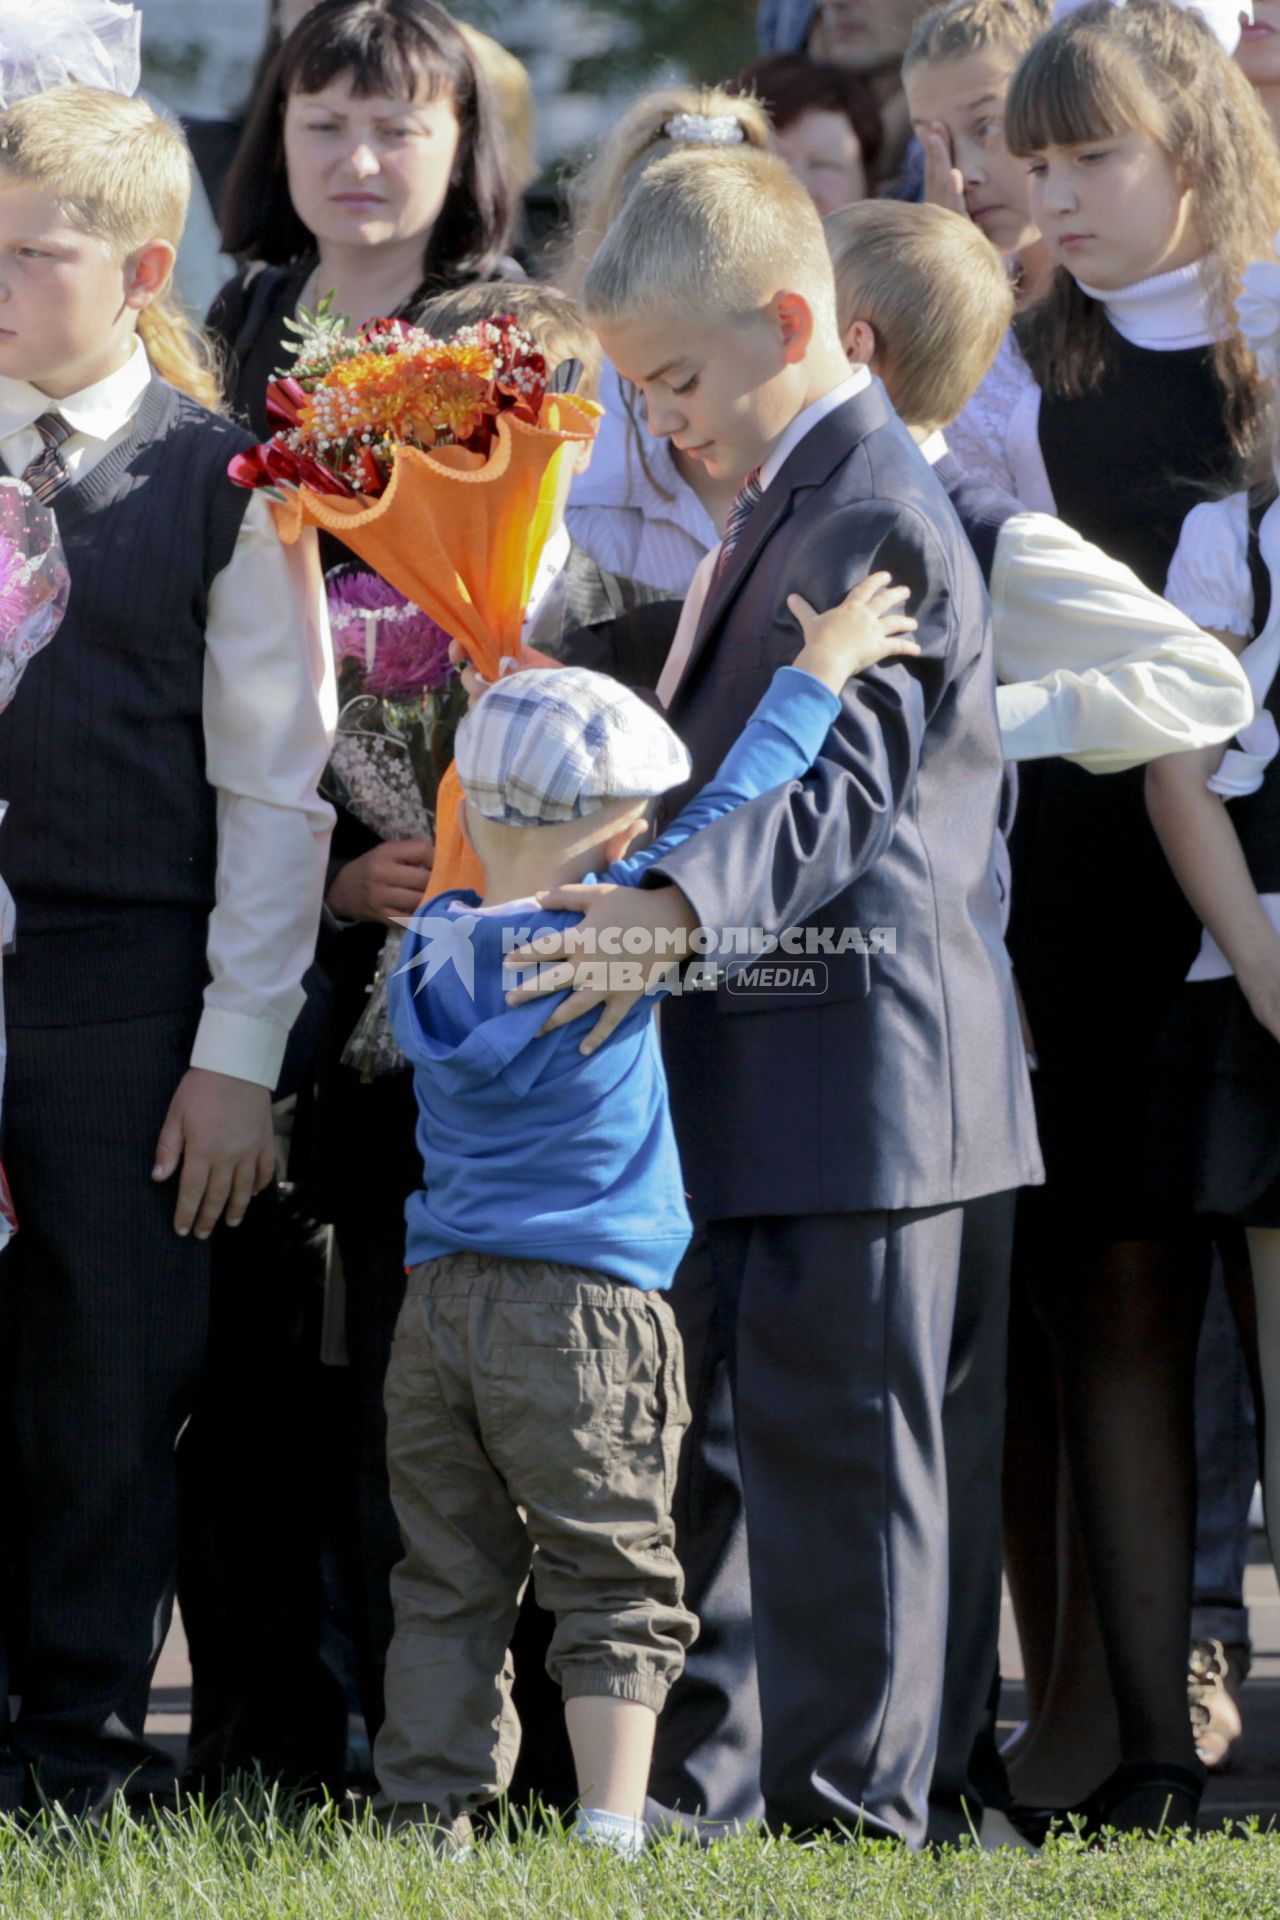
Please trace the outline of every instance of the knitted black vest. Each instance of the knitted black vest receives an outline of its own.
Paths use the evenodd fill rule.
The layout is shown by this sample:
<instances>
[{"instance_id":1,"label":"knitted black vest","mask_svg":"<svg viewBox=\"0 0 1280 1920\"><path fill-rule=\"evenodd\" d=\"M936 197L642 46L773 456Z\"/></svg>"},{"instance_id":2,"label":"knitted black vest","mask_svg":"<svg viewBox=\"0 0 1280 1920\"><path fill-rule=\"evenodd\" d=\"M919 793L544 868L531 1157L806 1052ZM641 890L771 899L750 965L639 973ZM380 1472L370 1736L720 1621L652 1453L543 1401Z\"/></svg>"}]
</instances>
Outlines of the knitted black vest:
<instances>
[{"instance_id":1,"label":"knitted black vest","mask_svg":"<svg viewBox=\"0 0 1280 1920\"><path fill-rule=\"evenodd\" d=\"M196 1003L206 980L205 944L216 879L216 796L205 777L202 699L209 586L231 556L249 497L226 478L227 463L249 436L161 382L153 379L129 435L55 503L73 588L65 621L49 645L29 665L10 710L0 719L0 794L11 803L0 837L0 866L18 904L17 947L4 972L8 1019L14 1027L130 1018Z\"/></svg>"},{"instance_id":2,"label":"knitted black vest","mask_svg":"<svg viewBox=\"0 0 1280 1920\"><path fill-rule=\"evenodd\" d=\"M1161 594L1183 520L1194 505L1231 484L1236 462L1225 424L1225 398L1209 346L1163 352L1134 345L1110 329L1106 369L1097 390L1069 399L1043 393L1039 416L1039 443L1059 516L1086 538L1131 567L1148 587Z\"/></svg>"}]
</instances>

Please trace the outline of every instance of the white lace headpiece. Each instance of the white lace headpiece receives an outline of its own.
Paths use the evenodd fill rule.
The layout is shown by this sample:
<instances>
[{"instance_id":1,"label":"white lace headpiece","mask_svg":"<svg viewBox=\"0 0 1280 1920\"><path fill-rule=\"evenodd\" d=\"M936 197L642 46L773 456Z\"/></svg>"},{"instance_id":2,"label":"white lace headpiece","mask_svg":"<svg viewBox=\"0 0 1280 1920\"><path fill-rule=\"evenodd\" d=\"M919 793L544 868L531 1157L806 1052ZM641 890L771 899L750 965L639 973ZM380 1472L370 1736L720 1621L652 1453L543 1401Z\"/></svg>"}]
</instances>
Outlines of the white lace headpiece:
<instances>
[{"instance_id":1,"label":"white lace headpiece","mask_svg":"<svg viewBox=\"0 0 1280 1920\"><path fill-rule=\"evenodd\" d=\"M729 145L742 143L745 138L744 130L739 120L732 114L712 115L682 112L673 116L664 124L662 131L666 138L677 144L710 145Z\"/></svg>"},{"instance_id":2,"label":"white lace headpiece","mask_svg":"<svg viewBox=\"0 0 1280 1920\"><path fill-rule=\"evenodd\" d=\"M61 84L76 82L126 94L134 94L141 78L140 38L143 16L133 4L117 4L115 0L0 0L0 109Z\"/></svg>"},{"instance_id":3,"label":"white lace headpiece","mask_svg":"<svg viewBox=\"0 0 1280 1920\"><path fill-rule=\"evenodd\" d=\"M1186 10L1193 10L1200 13L1228 54L1234 54L1241 37L1241 24L1243 20L1253 21L1253 0L1172 0L1174 4ZM1087 0L1055 0L1053 15L1055 20L1078 9ZM1124 0L1115 0L1115 4L1124 4Z\"/></svg>"}]
</instances>

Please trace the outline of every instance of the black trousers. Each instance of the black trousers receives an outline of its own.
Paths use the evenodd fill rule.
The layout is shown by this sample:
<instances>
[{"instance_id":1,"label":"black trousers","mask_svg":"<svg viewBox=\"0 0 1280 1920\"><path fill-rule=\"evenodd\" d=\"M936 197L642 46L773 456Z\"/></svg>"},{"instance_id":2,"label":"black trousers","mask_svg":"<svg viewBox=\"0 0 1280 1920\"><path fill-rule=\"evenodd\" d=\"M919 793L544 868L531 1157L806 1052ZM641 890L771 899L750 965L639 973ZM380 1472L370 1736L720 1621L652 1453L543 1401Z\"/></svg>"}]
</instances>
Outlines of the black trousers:
<instances>
[{"instance_id":1,"label":"black trousers","mask_svg":"<svg viewBox=\"0 0 1280 1920\"><path fill-rule=\"evenodd\" d=\"M5 1100L5 1159L21 1227L0 1263L3 1371L0 1483L5 1489L5 1552L9 1564L0 1629L0 1663L22 1703L8 1734L7 1797L35 1789L80 1811L99 1805L118 1788L140 1795L172 1790L172 1765L143 1738L151 1676L170 1618L176 1551L175 1443L192 1406L206 1345L212 1243L176 1237L172 1224L176 1185L155 1186L149 1178L160 1126L188 1060L199 1008L137 1020L55 1029L10 1027Z\"/></svg>"},{"instance_id":2,"label":"black trousers","mask_svg":"<svg viewBox=\"0 0 1280 1920\"><path fill-rule=\"evenodd\" d=\"M659 1720L651 1776L649 1814L655 1821L672 1814L732 1826L764 1818L760 1782L761 1731L741 1469L738 1457L730 1379L731 1356L736 1345L736 1297L718 1293L705 1232L698 1232L679 1270L670 1297L684 1345L686 1376L692 1419L682 1452L674 1502L677 1553L686 1576L686 1598L701 1620L699 1633Z\"/></svg>"},{"instance_id":3,"label":"black trousers","mask_svg":"<svg viewBox=\"0 0 1280 1920\"><path fill-rule=\"evenodd\" d=\"M1007 1804L1010 1794L995 1738L1003 1545L1002 1486L1011 1261L1017 1193L1009 1190L965 1203L956 1305L943 1414L950 1524L949 1601L942 1706L937 1756L929 1802L929 1838L954 1843L979 1828L984 1806Z\"/></svg>"},{"instance_id":4,"label":"black trousers","mask_svg":"<svg viewBox=\"0 0 1280 1920\"><path fill-rule=\"evenodd\" d=\"M957 1207L906 1212L712 1222L708 1245L720 1332L727 1335L747 1533L752 1630L761 1715L760 1783L768 1822L800 1831L858 1829L922 1844L940 1719L948 1582L948 1538L942 1412L960 1253L962 1209ZM678 1764L661 1721L657 1800ZM733 1633L739 1674L747 1664L740 1631ZM706 1598L690 1584L689 1603L705 1614Z\"/></svg>"},{"instance_id":5,"label":"black trousers","mask_svg":"<svg viewBox=\"0 0 1280 1920\"><path fill-rule=\"evenodd\" d=\"M215 1794L235 1772L256 1770L292 1789L322 1788L337 1797L344 1787L348 1706L343 1685L322 1657L325 1616L322 1576L320 1495L327 1468L325 1410L318 1402L321 1376L316 1361L324 1264L309 1222L299 1216L288 1192L274 1186L253 1201L240 1228L215 1232L209 1343L192 1416L179 1444L180 1538L178 1589L192 1666L192 1713L184 1785Z\"/></svg>"}]
</instances>

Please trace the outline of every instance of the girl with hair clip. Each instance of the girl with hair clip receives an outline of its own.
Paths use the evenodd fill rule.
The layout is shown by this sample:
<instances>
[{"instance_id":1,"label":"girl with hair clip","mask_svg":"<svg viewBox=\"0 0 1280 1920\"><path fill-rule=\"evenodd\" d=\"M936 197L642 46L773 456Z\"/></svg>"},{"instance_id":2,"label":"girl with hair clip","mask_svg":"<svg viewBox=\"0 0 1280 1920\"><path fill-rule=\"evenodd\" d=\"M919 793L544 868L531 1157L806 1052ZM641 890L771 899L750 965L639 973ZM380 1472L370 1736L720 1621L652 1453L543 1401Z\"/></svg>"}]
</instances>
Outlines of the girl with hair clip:
<instances>
[{"instance_id":1,"label":"girl with hair clip","mask_svg":"<svg viewBox=\"0 0 1280 1920\"><path fill-rule=\"evenodd\" d=\"M571 536L600 566L649 586L684 595L702 558L719 543L741 476L718 481L674 444L649 433L638 398L606 362L599 396L605 407L590 468L575 481L566 518ZM555 278L576 294L600 244L638 178L652 162L681 147L774 146L769 120L760 102L714 89L679 86L657 89L637 99L572 188L573 234L566 258Z\"/></svg>"},{"instance_id":2,"label":"girl with hair clip","mask_svg":"<svg viewBox=\"0 0 1280 1920\"><path fill-rule=\"evenodd\" d=\"M1037 1106L1048 1184L1021 1209L1018 1269L1047 1332L1057 1374L1068 1477L1118 1721L1120 1766L1104 1780L1110 1703L1098 1698L1091 1717L1097 1748L1087 1817L1124 1828L1193 1822L1202 1789L1186 1695L1194 1516L1193 1371L1209 1265L1210 1241L1183 1203L1148 1190L1137 1148L1148 1124L1154 1054L1169 1006L1196 952L1197 928L1149 825L1139 773L1097 779L1059 759L1026 770L1012 846L1014 873L1009 941L1038 1055ZM1207 491L1232 484L1256 446L1267 413L1258 365L1235 325L1232 299L1245 265L1269 253L1280 210L1280 158L1258 102L1201 17L1154 0L1114 7L1104 0L1063 19L1021 62L1006 100L1005 140L1029 164L1031 215L1058 267L1046 297L1014 322L1015 341L953 435L962 459L1032 508L1056 513L1160 591L1188 508ZM1088 1762L1079 1734L1078 1680L1057 1657L1035 1735L1038 1778Z\"/></svg>"}]
</instances>

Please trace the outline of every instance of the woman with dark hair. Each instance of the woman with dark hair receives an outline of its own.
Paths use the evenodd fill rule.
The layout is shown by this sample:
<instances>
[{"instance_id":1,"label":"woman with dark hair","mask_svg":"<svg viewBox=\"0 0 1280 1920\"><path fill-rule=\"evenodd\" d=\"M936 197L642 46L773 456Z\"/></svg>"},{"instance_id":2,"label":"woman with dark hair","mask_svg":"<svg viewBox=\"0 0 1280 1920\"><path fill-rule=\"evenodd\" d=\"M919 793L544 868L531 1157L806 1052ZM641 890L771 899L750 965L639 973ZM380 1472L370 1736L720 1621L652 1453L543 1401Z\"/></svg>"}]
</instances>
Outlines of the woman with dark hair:
<instances>
[{"instance_id":1,"label":"woman with dark hair","mask_svg":"<svg viewBox=\"0 0 1280 1920\"><path fill-rule=\"evenodd\" d=\"M869 82L860 73L819 62L801 53L778 53L755 58L727 86L728 92L755 96L768 114L782 155L806 187L822 216L869 195L874 189L883 139L881 114Z\"/></svg>"},{"instance_id":2,"label":"woman with dark hair","mask_svg":"<svg viewBox=\"0 0 1280 1920\"><path fill-rule=\"evenodd\" d=\"M335 308L355 321L412 312L432 295L467 282L510 277L520 270L507 254L519 204L518 185L488 86L457 23L433 0L319 0L287 36L263 77L229 175L222 210L222 245L248 265L218 294L207 323L229 358L232 408L265 435L265 386L287 355L287 320L332 292Z\"/></svg>"},{"instance_id":3,"label":"woman with dark hair","mask_svg":"<svg viewBox=\"0 0 1280 1920\"><path fill-rule=\"evenodd\" d=\"M192 1629L194 1685L192 1784L214 1787L233 1769L257 1765L291 1784L317 1777L339 1791L346 1712L339 1699L338 1753L318 1658L318 1541L304 1506L323 1479L341 1567L345 1618L370 1739L382 1716L382 1663L392 1626L388 1574L402 1551L387 1488L382 1383L404 1285L404 1201L420 1180L411 1074L394 1070L367 1080L340 1057L363 1008L392 916L415 908L427 885L434 849L424 840L383 841L342 807L338 810L317 964L308 977L308 1009L295 1032L289 1088L299 1090L290 1161L298 1214L331 1225L345 1288L343 1327L348 1361L341 1401L350 1422L294 1415L298 1378L314 1389L304 1352L313 1280L304 1232L287 1205L260 1212L260 1227L225 1257L217 1297L229 1329L219 1367L185 1440L188 1553L182 1603ZM322 0L299 17L264 70L230 174L223 206L223 244L249 263L219 294L207 322L227 355L229 406L266 437L266 384L290 357L289 321L327 295L355 322L400 315L414 320L431 297L472 282L523 276L506 254L520 194L486 81L455 21L432 0ZM263 1672L285 1644L298 1676L284 1703ZM326 1459L297 1461L304 1426ZM253 1462L267 1469L265 1492L255 1498ZM322 1393L327 1407L339 1384L331 1374ZM351 557L334 543L325 564Z\"/></svg>"}]
</instances>

